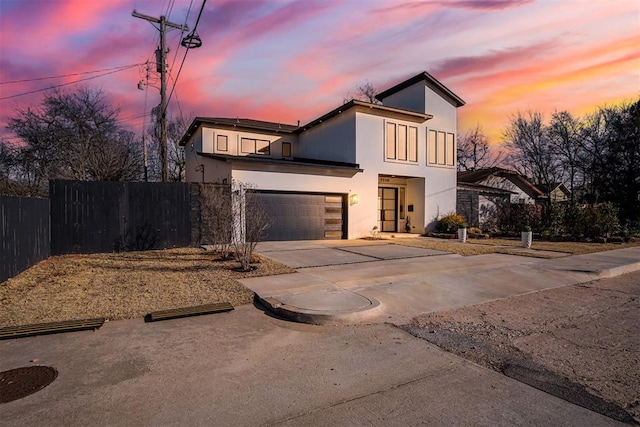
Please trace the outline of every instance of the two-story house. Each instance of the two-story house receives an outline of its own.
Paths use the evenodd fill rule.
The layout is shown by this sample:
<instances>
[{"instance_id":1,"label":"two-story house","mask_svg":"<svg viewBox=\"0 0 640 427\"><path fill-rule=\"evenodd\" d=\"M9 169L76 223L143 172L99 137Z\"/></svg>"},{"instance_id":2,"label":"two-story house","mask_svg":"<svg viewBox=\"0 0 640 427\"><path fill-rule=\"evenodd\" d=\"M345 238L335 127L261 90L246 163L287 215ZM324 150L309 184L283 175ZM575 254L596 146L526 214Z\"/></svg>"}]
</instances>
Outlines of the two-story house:
<instances>
[{"instance_id":1,"label":"two-story house","mask_svg":"<svg viewBox=\"0 0 640 427\"><path fill-rule=\"evenodd\" d=\"M186 181L199 182L230 183L234 180L255 185L274 222L268 231L267 240L283 240L369 237L374 227L383 232L402 232L423 233L434 226L438 217L456 209L456 144L457 108L466 103L428 73L423 72L380 93L375 97L383 104L375 104L353 100L302 126L246 119L196 117L179 143L186 149Z\"/></svg>"}]
</instances>

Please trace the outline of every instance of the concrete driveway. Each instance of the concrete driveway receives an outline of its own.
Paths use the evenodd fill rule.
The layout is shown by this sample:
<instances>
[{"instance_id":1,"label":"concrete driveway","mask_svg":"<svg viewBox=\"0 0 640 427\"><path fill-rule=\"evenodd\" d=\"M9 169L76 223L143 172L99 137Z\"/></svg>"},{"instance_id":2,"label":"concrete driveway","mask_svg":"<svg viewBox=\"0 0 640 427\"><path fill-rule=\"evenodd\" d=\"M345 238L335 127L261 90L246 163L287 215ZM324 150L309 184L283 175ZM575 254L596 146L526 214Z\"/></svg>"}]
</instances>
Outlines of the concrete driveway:
<instances>
[{"instance_id":1,"label":"concrete driveway","mask_svg":"<svg viewBox=\"0 0 640 427\"><path fill-rule=\"evenodd\" d=\"M554 259L542 259L513 255L493 254L468 257L425 249L402 246L386 241L334 241L272 242L260 244L257 249L261 254L296 268L295 274L243 279L242 283L254 291L265 306L278 315L301 322L323 324L346 324L366 322L388 322L401 324L420 314L475 304L505 297L584 282L640 269L640 247Z\"/></svg>"}]
</instances>

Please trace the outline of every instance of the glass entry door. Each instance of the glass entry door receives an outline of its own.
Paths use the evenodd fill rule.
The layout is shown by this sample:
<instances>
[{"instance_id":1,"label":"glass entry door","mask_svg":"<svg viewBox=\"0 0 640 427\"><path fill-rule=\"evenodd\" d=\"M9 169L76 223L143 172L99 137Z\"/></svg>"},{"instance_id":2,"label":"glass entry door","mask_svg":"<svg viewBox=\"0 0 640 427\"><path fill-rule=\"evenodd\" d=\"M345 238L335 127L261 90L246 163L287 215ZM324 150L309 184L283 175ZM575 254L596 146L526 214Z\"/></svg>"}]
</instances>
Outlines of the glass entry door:
<instances>
[{"instance_id":1,"label":"glass entry door","mask_svg":"<svg viewBox=\"0 0 640 427\"><path fill-rule=\"evenodd\" d=\"M378 227L381 232L397 232L397 202L398 192L397 188L379 187L378 192Z\"/></svg>"}]
</instances>

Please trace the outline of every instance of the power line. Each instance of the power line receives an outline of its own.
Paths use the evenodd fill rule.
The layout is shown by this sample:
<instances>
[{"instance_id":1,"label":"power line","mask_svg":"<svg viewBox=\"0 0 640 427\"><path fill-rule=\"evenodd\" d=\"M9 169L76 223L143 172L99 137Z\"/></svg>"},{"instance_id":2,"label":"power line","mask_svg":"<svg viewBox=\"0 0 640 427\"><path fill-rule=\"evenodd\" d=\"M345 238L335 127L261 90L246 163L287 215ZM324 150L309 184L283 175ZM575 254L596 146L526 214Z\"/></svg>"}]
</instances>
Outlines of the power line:
<instances>
[{"instance_id":1,"label":"power line","mask_svg":"<svg viewBox=\"0 0 640 427\"><path fill-rule=\"evenodd\" d=\"M1 97L0 100L4 100L18 97L31 94L45 91L65 86L76 84L80 82L90 80L112 74L132 68L142 64L133 64L135 65L124 67L126 68L120 68L100 75L88 77L83 79L80 79L75 81L52 86L27 92L17 94L5 97Z\"/></svg>"},{"instance_id":2,"label":"power line","mask_svg":"<svg viewBox=\"0 0 640 427\"><path fill-rule=\"evenodd\" d=\"M193 4L193 0L191 0L184 22L184 26L186 26ZM178 55L179 49L179 47L177 47L174 56L170 69L173 69L176 60ZM184 30L181 30L180 36L180 40L182 40L184 34Z\"/></svg>"},{"instance_id":3,"label":"power line","mask_svg":"<svg viewBox=\"0 0 640 427\"><path fill-rule=\"evenodd\" d=\"M183 115L183 114L180 103L179 101L177 91L176 94L176 101L181 118ZM173 87L171 94L173 95L176 84L176 82L171 73L169 73L169 76L172 80L174 84Z\"/></svg>"},{"instance_id":4,"label":"power line","mask_svg":"<svg viewBox=\"0 0 640 427\"><path fill-rule=\"evenodd\" d=\"M174 80L174 83L172 89L168 98L167 103L170 101L175 89L179 77L188 53L190 48L187 44L186 48L185 53L180 66L177 74ZM197 34L196 31L198 25L204 9L207 0L203 0L203 2L197 19L191 34L193 35Z\"/></svg>"},{"instance_id":5,"label":"power line","mask_svg":"<svg viewBox=\"0 0 640 427\"><path fill-rule=\"evenodd\" d=\"M166 182L168 178L167 134L166 113L167 106L166 89L166 36L167 27L171 28L175 28L183 30L185 26L168 21L164 15L157 18L139 13L134 9L132 16L149 21L150 22L159 24L160 40L160 46L156 50L158 58L156 60L161 79L160 92L161 96L160 111L160 155L162 162L162 182ZM188 31L188 27L184 30Z\"/></svg>"},{"instance_id":6,"label":"power line","mask_svg":"<svg viewBox=\"0 0 640 427\"><path fill-rule=\"evenodd\" d=\"M4 82L0 82L0 85L9 84L28 82L38 81L58 78L74 76L78 75L89 74L108 71L123 69L129 68L131 67L141 65L139 64L130 64L132 65L127 65L116 67L98 70L88 71L68 74L53 76L43 77L28 79L8 81Z\"/></svg>"}]
</instances>

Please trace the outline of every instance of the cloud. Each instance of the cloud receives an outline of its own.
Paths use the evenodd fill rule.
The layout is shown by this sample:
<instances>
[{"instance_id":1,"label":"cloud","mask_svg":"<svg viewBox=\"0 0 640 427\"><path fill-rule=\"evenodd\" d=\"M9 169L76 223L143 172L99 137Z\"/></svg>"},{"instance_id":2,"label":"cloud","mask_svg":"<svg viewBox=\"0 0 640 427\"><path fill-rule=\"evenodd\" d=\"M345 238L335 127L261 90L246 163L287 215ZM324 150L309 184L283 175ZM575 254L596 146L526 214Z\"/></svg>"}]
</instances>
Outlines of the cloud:
<instances>
[{"instance_id":1,"label":"cloud","mask_svg":"<svg viewBox=\"0 0 640 427\"><path fill-rule=\"evenodd\" d=\"M442 5L456 8L486 10L502 10L521 6L528 3L530 3L534 0L454 0L452 1L445 1L437 2Z\"/></svg>"},{"instance_id":2,"label":"cloud","mask_svg":"<svg viewBox=\"0 0 640 427\"><path fill-rule=\"evenodd\" d=\"M637 71L640 67L640 54L635 47L640 43L636 35L616 39L569 49L560 45L553 55L546 55L530 61L503 65L487 73L475 75L471 73L456 75L456 80L461 87L460 91L468 103L460 112L459 127L463 129L474 126L476 122L484 124L492 141L498 142L511 114L518 110L533 109L547 114L556 109L572 111L579 114L592 110L595 105L601 105L607 102L618 102L638 94L637 86L640 76Z\"/></svg>"},{"instance_id":3,"label":"cloud","mask_svg":"<svg viewBox=\"0 0 640 427\"><path fill-rule=\"evenodd\" d=\"M208 0L197 30L204 45L189 52L169 108L175 113L178 99L184 114L239 116L292 123L310 120L338 106L347 92L366 79L382 90L425 69L468 102L460 111L460 126L481 121L488 133L497 132L510 111L531 106L538 109L579 107L637 93L639 61L637 28L638 1L584 2L578 9L573 2L535 2L511 0L439 0L427 1L379 0L343 2L336 0ZM0 82L88 71L152 60L159 33L148 22L131 17L132 8L154 17L167 12L160 3L149 0L55 0L0 0ZM147 97L134 86L145 76L136 68L85 82L89 86L102 87L127 116L138 116L159 102L158 90L150 86ZM81 76L0 86L0 97L83 78ZM0 128L11 105L38 105L43 93L4 101L0 106ZM170 63L178 56L171 75L176 73L184 51L179 47L180 31L169 31ZM169 20L182 23L188 2L174 7ZM192 7L188 24L193 26L200 5Z\"/></svg>"},{"instance_id":4,"label":"cloud","mask_svg":"<svg viewBox=\"0 0 640 427\"><path fill-rule=\"evenodd\" d=\"M534 59L544 55L548 55L557 45L557 41L546 41L527 46L520 46L497 50L491 50L486 54L475 56L452 57L439 62L433 69L433 73L444 78L474 73L481 73L490 70L499 70L507 68L513 68L518 64L529 62Z\"/></svg>"},{"instance_id":5,"label":"cloud","mask_svg":"<svg viewBox=\"0 0 640 427\"><path fill-rule=\"evenodd\" d=\"M227 53L246 44L259 42L266 37L270 37L278 33L292 31L297 26L307 21L328 8L333 7L333 3L316 0L296 1L277 7L277 3L265 0L261 1L233 1L222 4L204 14L202 20L203 27L202 34L216 45L216 49Z\"/></svg>"},{"instance_id":6,"label":"cloud","mask_svg":"<svg viewBox=\"0 0 640 427\"><path fill-rule=\"evenodd\" d=\"M377 13L384 13L402 11L409 11L414 12L427 9L434 9L435 5L438 9L447 8L485 10L502 10L521 6L534 0L444 0L442 1L417 1L407 2L392 6L374 9L372 12Z\"/></svg>"}]
</instances>

